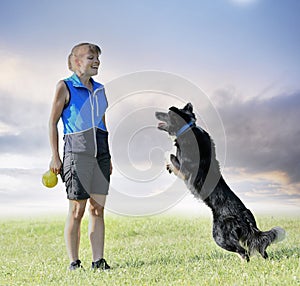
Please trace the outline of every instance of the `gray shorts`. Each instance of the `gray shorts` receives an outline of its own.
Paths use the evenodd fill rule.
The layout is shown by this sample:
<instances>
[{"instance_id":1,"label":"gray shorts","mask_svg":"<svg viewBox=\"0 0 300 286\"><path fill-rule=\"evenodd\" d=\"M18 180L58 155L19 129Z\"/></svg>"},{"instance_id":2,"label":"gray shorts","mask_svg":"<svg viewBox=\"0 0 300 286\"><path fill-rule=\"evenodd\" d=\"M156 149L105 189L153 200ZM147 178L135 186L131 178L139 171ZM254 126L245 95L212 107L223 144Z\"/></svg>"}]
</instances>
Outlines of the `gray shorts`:
<instances>
[{"instance_id":1,"label":"gray shorts","mask_svg":"<svg viewBox=\"0 0 300 286\"><path fill-rule=\"evenodd\" d=\"M110 178L110 155L109 153L101 155L96 158L92 156L84 154L78 153L70 153L68 152L64 154L62 173L62 178L65 183L67 195L67 198L71 200L84 200L90 198L90 194L98 194L107 195L108 193Z\"/></svg>"}]
</instances>

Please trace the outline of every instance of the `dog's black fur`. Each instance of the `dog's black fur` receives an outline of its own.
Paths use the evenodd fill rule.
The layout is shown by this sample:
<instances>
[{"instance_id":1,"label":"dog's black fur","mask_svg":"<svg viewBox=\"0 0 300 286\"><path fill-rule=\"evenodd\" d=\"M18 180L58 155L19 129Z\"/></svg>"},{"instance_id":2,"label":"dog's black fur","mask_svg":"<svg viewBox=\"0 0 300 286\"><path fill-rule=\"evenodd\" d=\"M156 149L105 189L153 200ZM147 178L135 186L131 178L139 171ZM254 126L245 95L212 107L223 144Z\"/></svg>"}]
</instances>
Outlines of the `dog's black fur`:
<instances>
[{"instance_id":1,"label":"dog's black fur","mask_svg":"<svg viewBox=\"0 0 300 286\"><path fill-rule=\"evenodd\" d=\"M167 169L184 180L187 186L196 198L200 198L211 208L213 216L213 236L216 243L221 247L229 251L238 253L243 260L250 261L250 255L256 252L260 253L264 259L268 258L266 248L272 243L283 239L285 235L285 231L279 227L275 227L268 231L260 231L257 226L254 216L234 193L226 183L220 172L219 165L215 155L215 146L208 133L201 128L196 126L196 118L194 113L192 104L188 103L182 110L175 107L169 108L169 113L156 112L156 118L161 121L158 126L158 129L166 131L172 136L176 136L175 143L177 150L176 156L172 154L170 157L172 163L167 165Z\"/></svg>"}]
</instances>

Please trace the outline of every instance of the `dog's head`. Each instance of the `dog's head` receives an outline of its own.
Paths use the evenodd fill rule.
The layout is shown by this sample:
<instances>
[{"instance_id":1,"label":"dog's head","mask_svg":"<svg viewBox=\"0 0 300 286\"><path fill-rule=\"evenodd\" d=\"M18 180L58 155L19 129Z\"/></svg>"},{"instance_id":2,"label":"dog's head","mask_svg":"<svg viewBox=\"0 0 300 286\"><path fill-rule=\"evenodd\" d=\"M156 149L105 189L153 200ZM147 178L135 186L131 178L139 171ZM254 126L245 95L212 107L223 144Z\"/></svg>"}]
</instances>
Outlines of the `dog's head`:
<instances>
[{"instance_id":1,"label":"dog's head","mask_svg":"<svg viewBox=\"0 0 300 286\"><path fill-rule=\"evenodd\" d=\"M168 132L171 135L176 135L181 128L187 124L194 124L196 120L195 114L193 112L193 107L191 103L188 103L183 109L179 109L173 106L169 108L169 112L168 113L160 112L156 112L155 115L157 119L161 121L158 125L158 129Z\"/></svg>"}]
</instances>

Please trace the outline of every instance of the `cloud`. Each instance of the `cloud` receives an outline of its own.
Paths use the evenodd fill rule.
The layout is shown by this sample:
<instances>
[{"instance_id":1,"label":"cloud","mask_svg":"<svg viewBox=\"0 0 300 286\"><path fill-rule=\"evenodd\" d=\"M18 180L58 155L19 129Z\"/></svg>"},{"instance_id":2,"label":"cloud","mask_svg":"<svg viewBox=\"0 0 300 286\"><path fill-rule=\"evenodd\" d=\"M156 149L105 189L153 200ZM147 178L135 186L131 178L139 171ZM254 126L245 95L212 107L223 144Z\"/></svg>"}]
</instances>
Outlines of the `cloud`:
<instances>
[{"instance_id":1,"label":"cloud","mask_svg":"<svg viewBox=\"0 0 300 286\"><path fill-rule=\"evenodd\" d=\"M30 98L23 98L6 92L0 91L1 100L0 115L0 124L1 128L0 133L0 153L6 153L35 152L48 146L48 137L47 126L49 110L48 104L33 100Z\"/></svg>"},{"instance_id":2,"label":"cloud","mask_svg":"<svg viewBox=\"0 0 300 286\"><path fill-rule=\"evenodd\" d=\"M261 100L257 98L245 101L241 100L236 93L228 90L220 90L213 95L216 102L225 128L227 143L227 156L226 167L242 168L247 172L255 174L277 172L285 175L288 179L288 183L300 183L300 164L299 160L300 154L300 127L298 121L300 117L300 92L296 92L292 94L283 94L272 98Z\"/></svg>"},{"instance_id":3,"label":"cloud","mask_svg":"<svg viewBox=\"0 0 300 286\"><path fill-rule=\"evenodd\" d=\"M28 156L28 153L33 154L33 153L37 154L43 150L49 149L48 139L47 132L44 127L38 126L39 127L34 127L23 130L19 134L14 134L4 135L0 136L0 143L1 153L15 153L13 154L22 153L20 154L26 153Z\"/></svg>"},{"instance_id":4,"label":"cloud","mask_svg":"<svg viewBox=\"0 0 300 286\"><path fill-rule=\"evenodd\" d=\"M62 212L67 209L67 202L65 192L62 184L60 180L58 185L54 189L49 189L43 186L41 181L41 177L44 170L40 169L4 168L0 168L0 177L1 183L0 192L1 196L0 207L0 215L2 218L8 216L22 217L30 215L34 213L39 214L50 214L56 212Z\"/></svg>"},{"instance_id":5,"label":"cloud","mask_svg":"<svg viewBox=\"0 0 300 286\"><path fill-rule=\"evenodd\" d=\"M0 109L0 154L8 153L13 154L26 152L32 154L36 153L43 150L49 149L48 136L48 122L52 101L53 93L60 74L57 70L56 64L56 60L48 58L43 58L43 61L34 61L27 57L23 56L19 53L2 49L0 52L0 58L2 69L6 71L0 79L0 98L1 102ZM47 72L45 72L45 66L47 66Z\"/></svg>"}]
</instances>

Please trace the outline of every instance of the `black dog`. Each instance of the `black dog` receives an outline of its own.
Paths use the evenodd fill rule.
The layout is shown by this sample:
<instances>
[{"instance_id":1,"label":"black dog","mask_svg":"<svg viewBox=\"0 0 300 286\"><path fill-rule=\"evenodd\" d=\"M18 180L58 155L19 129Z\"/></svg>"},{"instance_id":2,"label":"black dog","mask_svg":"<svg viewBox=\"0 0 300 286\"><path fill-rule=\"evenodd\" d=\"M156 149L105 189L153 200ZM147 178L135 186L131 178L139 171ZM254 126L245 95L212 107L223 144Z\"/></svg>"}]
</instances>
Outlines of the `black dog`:
<instances>
[{"instance_id":1,"label":"black dog","mask_svg":"<svg viewBox=\"0 0 300 286\"><path fill-rule=\"evenodd\" d=\"M192 104L188 103L182 110L175 107L169 108L169 113L156 112L156 118L161 121L158 126L158 129L166 131L172 136L176 136L175 145L177 148L177 155L170 155L171 164L167 165L168 170L184 180L187 186L196 198L200 198L211 208L213 215L213 236L216 243L221 247L229 251L238 253L242 258L249 262L251 254L258 251L264 259L268 258L266 248L272 243L282 240L285 236L285 232L281 227L276 227L264 232L259 230L254 217L250 210L245 207L241 200L237 197L226 183L220 172L219 165L215 155L215 146L208 133L195 124L196 120Z\"/></svg>"}]
</instances>

